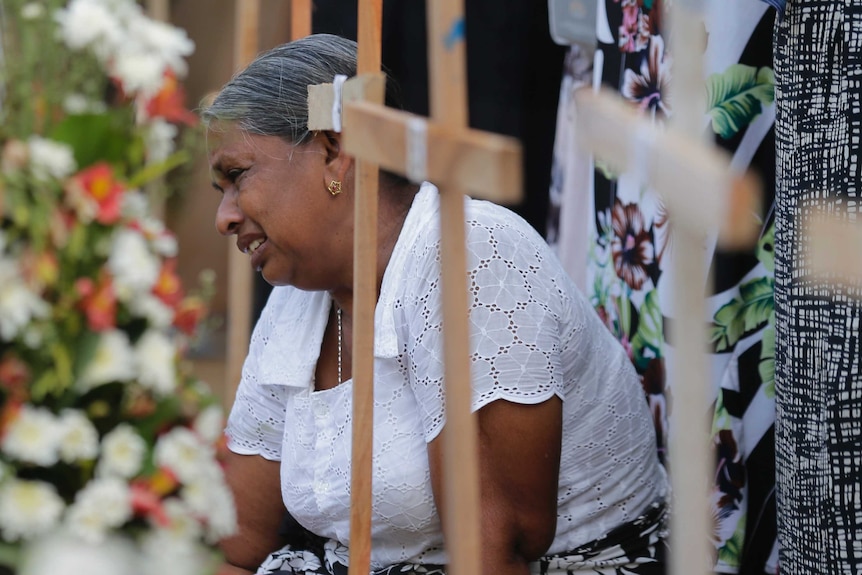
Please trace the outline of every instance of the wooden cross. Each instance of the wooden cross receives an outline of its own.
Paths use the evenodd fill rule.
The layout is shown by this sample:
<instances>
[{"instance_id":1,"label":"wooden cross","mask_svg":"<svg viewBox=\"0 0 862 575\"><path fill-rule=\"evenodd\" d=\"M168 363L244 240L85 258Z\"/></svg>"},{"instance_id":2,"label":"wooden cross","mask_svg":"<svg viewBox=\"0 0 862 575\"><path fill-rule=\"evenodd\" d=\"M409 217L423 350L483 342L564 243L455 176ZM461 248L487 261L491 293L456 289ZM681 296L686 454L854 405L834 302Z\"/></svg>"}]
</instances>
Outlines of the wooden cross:
<instances>
[{"instance_id":1,"label":"wooden cross","mask_svg":"<svg viewBox=\"0 0 862 575\"><path fill-rule=\"evenodd\" d=\"M463 2L457 0L428 2L430 74L432 120L382 107L384 87L380 73L381 0L359 0L357 77L346 81L340 89L331 84L309 87L309 130L334 129L332 107L341 105L344 150L356 158L356 212L354 274L353 403L353 446L351 486L350 575L368 575L370 550L373 401L373 370L374 310L376 305L377 195L378 166L406 175L415 181L428 180L438 184L441 194L441 258L443 297L444 349L447 422L444 431L445 534L451 575L470 575L481 572L477 426L471 410L471 397L464 211L464 192L503 203L517 200L522 192L520 147L513 139L467 129Z\"/></svg>"},{"instance_id":2,"label":"wooden cross","mask_svg":"<svg viewBox=\"0 0 862 575\"><path fill-rule=\"evenodd\" d=\"M668 207L676 240L672 247L675 313L673 341L674 352L669 374L674 384L670 455L674 502L672 507L670 572L676 575L704 575L710 571L709 554L710 517L708 499L712 468L707 419L709 380L704 327L707 268L703 249L707 235L718 227L719 244L738 249L755 243L759 229L750 213L757 213L760 191L755 177L731 172L729 157L703 140L704 118L702 53L688 47L705 45L700 24L703 11L702 1L686 0L675 2L670 16L671 46L682 47L674 53L673 114L671 129L662 132L617 96L583 90L576 97L578 139L583 147L618 170L632 172L662 195ZM619 143L630 142L629 148Z\"/></svg>"}]
</instances>

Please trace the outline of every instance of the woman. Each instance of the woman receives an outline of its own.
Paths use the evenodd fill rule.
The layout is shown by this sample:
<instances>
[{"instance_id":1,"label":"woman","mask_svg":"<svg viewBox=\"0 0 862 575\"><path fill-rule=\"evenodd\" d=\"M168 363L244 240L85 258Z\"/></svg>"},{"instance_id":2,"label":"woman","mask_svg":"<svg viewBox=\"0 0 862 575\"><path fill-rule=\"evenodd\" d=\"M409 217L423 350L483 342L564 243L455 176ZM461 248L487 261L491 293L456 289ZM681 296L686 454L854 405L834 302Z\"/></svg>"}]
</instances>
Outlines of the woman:
<instances>
[{"instance_id":1,"label":"woman","mask_svg":"<svg viewBox=\"0 0 862 575\"><path fill-rule=\"evenodd\" d=\"M237 236L237 246L274 289L255 329L228 426L228 474L237 498L240 532L221 545L230 564L259 573L346 573L349 520L353 250L353 160L342 150L338 133L307 131L307 86L355 74L355 43L337 37L317 34L264 53L227 84L204 112L214 185L222 194L216 221L221 234ZM473 410L478 412L484 573L497 575L578 571L661 573L667 479L657 460L654 430L638 380L622 347L610 335L535 231L513 213L490 203L470 200L466 205L473 361ZM444 424L437 189L427 183L418 187L390 174L380 174L376 327L372 570L376 573L442 573L446 558L438 506L442 493L440 432ZM303 529L288 541L278 530L286 509Z\"/></svg>"}]
</instances>

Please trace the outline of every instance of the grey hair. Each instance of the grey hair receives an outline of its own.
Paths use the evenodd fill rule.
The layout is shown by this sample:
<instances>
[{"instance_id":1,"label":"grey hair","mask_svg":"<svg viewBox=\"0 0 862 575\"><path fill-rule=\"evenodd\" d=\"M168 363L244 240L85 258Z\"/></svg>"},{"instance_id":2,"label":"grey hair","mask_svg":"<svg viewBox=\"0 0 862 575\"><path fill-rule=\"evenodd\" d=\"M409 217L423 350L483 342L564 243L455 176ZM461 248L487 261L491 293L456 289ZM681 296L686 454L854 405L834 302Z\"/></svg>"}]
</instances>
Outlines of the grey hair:
<instances>
[{"instance_id":1,"label":"grey hair","mask_svg":"<svg viewBox=\"0 0 862 575\"><path fill-rule=\"evenodd\" d=\"M331 83L337 74L353 77L356 72L356 45L354 41L330 34L315 34L277 47L261 54L243 70L237 73L220 91L209 106L201 112L202 121L210 128L214 121L236 122L238 128L253 134L280 137L293 144L301 144L309 134L307 127L308 118L307 87L314 84Z\"/></svg>"}]
</instances>

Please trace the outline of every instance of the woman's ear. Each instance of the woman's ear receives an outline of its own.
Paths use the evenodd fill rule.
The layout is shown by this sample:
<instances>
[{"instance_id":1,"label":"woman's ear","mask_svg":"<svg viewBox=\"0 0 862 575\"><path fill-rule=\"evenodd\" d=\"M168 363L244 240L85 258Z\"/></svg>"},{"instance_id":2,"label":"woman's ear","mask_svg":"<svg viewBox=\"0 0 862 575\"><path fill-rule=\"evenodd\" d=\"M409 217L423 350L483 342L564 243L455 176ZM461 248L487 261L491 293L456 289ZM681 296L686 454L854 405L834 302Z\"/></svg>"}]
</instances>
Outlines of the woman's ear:
<instances>
[{"instance_id":1,"label":"woman's ear","mask_svg":"<svg viewBox=\"0 0 862 575\"><path fill-rule=\"evenodd\" d=\"M340 134L330 131L325 131L323 134L323 143L326 154L326 170L328 178L343 181L352 163L352 158L345 153L341 145L341 138Z\"/></svg>"}]
</instances>

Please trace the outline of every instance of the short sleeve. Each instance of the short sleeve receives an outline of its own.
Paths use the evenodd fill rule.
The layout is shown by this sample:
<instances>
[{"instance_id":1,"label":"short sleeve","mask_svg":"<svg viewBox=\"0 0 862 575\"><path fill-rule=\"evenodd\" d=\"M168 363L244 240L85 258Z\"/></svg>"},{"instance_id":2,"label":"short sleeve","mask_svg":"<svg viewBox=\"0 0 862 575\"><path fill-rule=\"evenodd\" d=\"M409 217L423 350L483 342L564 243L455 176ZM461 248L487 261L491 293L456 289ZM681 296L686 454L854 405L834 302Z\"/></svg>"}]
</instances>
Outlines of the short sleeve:
<instances>
[{"instance_id":1,"label":"short sleeve","mask_svg":"<svg viewBox=\"0 0 862 575\"><path fill-rule=\"evenodd\" d=\"M244 455L259 455L269 460L281 461L281 452L285 421L285 416L288 388L280 385L269 385L262 383L260 376L260 364L265 345L272 333L275 319L275 306L268 305L263 311L252 335L249 351L243 366L241 380L228 419L226 432L228 439L227 447L233 452Z\"/></svg>"},{"instance_id":2,"label":"short sleeve","mask_svg":"<svg viewBox=\"0 0 862 575\"><path fill-rule=\"evenodd\" d=\"M470 351L473 389L471 407L475 411L498 399L525 404L541 403L556 394L563 398L560 350L560 318L566 303L566 290L560 286L562 268L540 236L517 216L498 207L480 208L468 219L466 230L468 267ZM443 366L442 302L439 269L439 241L430 238L414 247L414 261L420 262L406 280L415 296L407 296L404 312L408 334L406 347L412 388L416 395L427 442L437 436L445 421Z\"/></svg>"}]
</instances>

